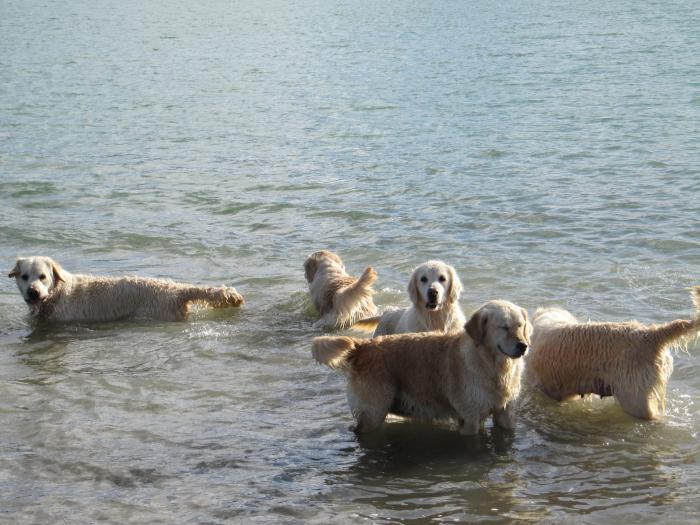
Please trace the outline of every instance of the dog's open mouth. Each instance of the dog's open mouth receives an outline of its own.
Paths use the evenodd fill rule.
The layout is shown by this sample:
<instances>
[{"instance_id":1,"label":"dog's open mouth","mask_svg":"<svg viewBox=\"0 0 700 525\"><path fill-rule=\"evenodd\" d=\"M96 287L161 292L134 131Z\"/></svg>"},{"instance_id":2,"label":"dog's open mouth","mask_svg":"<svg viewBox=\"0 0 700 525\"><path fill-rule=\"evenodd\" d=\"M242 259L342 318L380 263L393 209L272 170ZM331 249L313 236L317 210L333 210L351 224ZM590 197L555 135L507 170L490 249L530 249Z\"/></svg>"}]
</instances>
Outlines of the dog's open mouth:
<instances>
[{"instance_id":1,"label":"dog's open mouth","mask_svg":"<svg viewBox=\"0 0 700 525\"><path fill-rule=\"evenodd\" d=\"M440 305L436 302L427 302L426 305L426 309L431 310L437 310L439 306Z\"/></svg>"}]
</instances>

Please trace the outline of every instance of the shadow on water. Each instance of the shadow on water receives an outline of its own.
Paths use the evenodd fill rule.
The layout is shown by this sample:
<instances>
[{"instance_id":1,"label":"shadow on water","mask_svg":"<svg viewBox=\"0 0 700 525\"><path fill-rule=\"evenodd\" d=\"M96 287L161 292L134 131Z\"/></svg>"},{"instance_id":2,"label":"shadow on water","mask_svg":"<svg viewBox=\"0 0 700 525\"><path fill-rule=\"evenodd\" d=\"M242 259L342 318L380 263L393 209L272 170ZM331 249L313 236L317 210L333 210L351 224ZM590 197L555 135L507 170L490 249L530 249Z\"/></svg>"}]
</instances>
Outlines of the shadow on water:
<instances>
[{"instance_id":1,"label":"shadow on water","mask_svg":"<svg viewBox=\"0 0 700 525\"><path fill-rule=\"evenodd\" d=\"M353 506L351 517L369 520L375 523L473 522L478 517L492 523L512 523L515 517L520 522L536 522L547 514L531 509L522 495L526 483L513 460L516 453L516 435L490 426L475 436L462 436L454 428L407 421L385 423L381 429L371 434L356 436L357 447L351 450L355 461L346 463L332 483L336 488L322 498L337 501L342 500Z\"/></svg>"},{"instance_id":2,"label":"shadow on water","mask_svg":"<svg viewBox=\"0 0 700 525\"><path fill-rule=\"evenodd\" d=\"M180 336L185 325L181 323L152 324L144 321L127 321L91 323L62 323L31 319L24 325L24 333L18 333L18 337L5 346L21 363L41 373L35 381L44 382L68 369L72 371L99 370L103 372L110 370L138 370L132 361L119 360L125 355L122 350L124 341L130 342L129 351L136 356L144 347L157 348L150 345L150 341L160 341L165 335L170 341ZM156 359L155 352L142 352Z\"/></svg>"},{"instance_id":3,"label":"shadow on water","mask_svg":"<svg viewBox=\"0 0 700 525\"><path fill-rule=\"evenodd\" d=\"M16 355L23 364L42 373L31 380L25 377L24 381L40 383L44 383L55 374L63 371L67 349L74 340L78 331L75 327L57 326L53 324L31 320L28 326L29 332L11 344L7 345L8 349L15 350Z\"/></svg>"},{"instance_id":4,"label":"shadow on water","mask_svg":"<svg viewBox=\"0 0 700 525\"><path fill-rule=\"evenodd\" d=\"M448 426L437 426L424 423L405 421L395 421L384 424L380 430L367 434L357 435L357 441L360 446L361 455L357 467L357 472L368 472L394 470L398 473L403 468L409 465L427 465L433 463L456 462L462 464L487 461L491 461L500 456L508 456L514 441L514 435L498 428L490 428L474 436L464 436Z\"/></svg>"}]
</instances>

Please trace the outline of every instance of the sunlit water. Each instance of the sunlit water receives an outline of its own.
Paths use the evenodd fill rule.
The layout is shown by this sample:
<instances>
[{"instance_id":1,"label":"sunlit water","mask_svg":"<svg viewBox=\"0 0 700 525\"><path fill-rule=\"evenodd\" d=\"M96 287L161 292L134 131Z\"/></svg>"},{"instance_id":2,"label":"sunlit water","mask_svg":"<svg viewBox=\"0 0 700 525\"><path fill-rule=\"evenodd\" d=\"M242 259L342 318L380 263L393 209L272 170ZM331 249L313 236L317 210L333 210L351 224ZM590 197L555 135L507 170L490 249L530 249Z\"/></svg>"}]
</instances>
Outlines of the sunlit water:
<instances>
[{"instance_id":1,"label":"sunlit water","mask_svg":"<svg viewBox=\"0 0 700 525\"><path fill-rule=\"evenodd\" d=\"M248 300L240 311L198 313L188 322L33 326L12 280L0 280L0 521L8 523L380 523L467 522L698 523L700 507L700 345L676 354L665 420L653 423L632 420L610 399L558 405L528 392L520 399L518 428L512 435L491 428L468 440L446 428L391 421L375 434L359 439L351 432L343 378L311 362L312 314L301 266L307 253L323 247L339 252L354 275L371 263L379 273L377 303L382 307L408 304L405 289L411 268L430 257L454 264L466 286L461 303L467 314L488 298L507 298L529 309L558 303L584 319L663 321L692 315L688 286L700 283L700 99L698 5L693 2L254 2L78 2L6 0L0 4L0 258L8 271L17 255L50 254L70 271L111 275L139 274L200 283L233 284Z\"/></svg>"}]
</instances>

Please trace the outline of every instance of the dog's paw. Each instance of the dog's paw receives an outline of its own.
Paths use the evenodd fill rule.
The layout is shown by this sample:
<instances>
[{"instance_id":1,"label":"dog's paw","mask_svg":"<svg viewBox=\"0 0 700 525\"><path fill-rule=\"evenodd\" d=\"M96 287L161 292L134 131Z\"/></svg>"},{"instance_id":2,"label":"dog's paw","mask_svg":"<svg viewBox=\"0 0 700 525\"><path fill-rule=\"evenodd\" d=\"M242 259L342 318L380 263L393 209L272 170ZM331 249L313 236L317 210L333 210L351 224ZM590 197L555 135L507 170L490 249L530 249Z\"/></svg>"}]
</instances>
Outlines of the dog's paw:
<instances>
[{"instance_id":1,"label":"dog's paw","mask_svg":"<svg viewBox=\"0 0 700 525\"><path fill-rule=\"evenodd\" d=\"M458 430L461 435L466 436L473 436L478 434L481 428L479 421L467 420L460 421L460 425Z\"/></svg>"}]
</instances>

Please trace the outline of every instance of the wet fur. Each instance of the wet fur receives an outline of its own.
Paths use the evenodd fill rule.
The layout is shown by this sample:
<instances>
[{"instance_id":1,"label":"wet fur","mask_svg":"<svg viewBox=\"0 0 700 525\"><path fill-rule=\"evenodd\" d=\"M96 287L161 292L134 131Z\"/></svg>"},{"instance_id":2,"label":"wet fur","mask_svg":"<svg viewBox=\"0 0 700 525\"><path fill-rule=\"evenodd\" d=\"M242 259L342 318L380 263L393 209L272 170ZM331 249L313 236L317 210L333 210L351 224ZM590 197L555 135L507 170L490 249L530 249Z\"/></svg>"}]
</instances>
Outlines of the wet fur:
<instances>
[{"instance_id":1,"label":"wet fur","mask_svg":"<svg viewBox=\"0 0 700 525\"><path fill-rule=\"evenodd\" d=\"M533 320L532 350L527 359L526 377L529 383L553 399L560 401L589 394L615 397L625 412L638 418L650 420L660 418L665 411L666 386L673 369L673 358L669 350L669 346L696 333L700 327L700 287L694 287L692 294L697 313L694 320L676 320L665 324L645 325L635 322L598 322L580 323L567 311L555 308L538 309Z\"/></svg>"},{"instance_id":2,"label":"wet fur","mask_svg":"<svg viewBox=\"0 0 700 525\"><path fill-rule=\"evenodd\" d=\"M492 301L481 307L470 319L462 331L450 334L428 333L412 333L377 337L372 339L359 339L348 337L318 337L313 340L312 354L318 362L347 373L348 379L348 401L357 423L356 432L369 432L379 427L388 413L424 420L456 420L461 433L469 435L479 432L489 415L493 415L495 425L508 429L514 427L513 404L519 395L523 360L518 358L527 350L530 328L525 310L505 301ZM508 331L501 330L507 325Z\"/></svg>"},{"instance_id":3,"label":"wet fur","mask_svg":"<svg viewBox=\"0 0 700 525\"><path fill-rule=\"evenodd\" d=\"M374 291L371 286L377 276L375 271L370 267L366 268L359 278L352 277L345 271L345 267L340 257L330 251L322 250L309 255L304 264L305 275L309 288L309 292L313 303L320 315L320 319L315 323L315 327L332 328L348 328L360 318L375 315L377 310L372 298Z\"/></svg>"},{"instance_id":4,"label":"wet fur","mask_svg":"<svg viewBox=\"0 0 700 525\"><path fill-rule=\"evenodd\" d=\"M168 280L138 277L106 277L72 274L63 269L57 262L47 257L19 258L8 276L15 278L18 286L34 317L55 321L82 321L86 322L111 321L125 319L149 319L167 321L180 321L186 319L192 303L203 303L215 308L235 307L244 303L243 297L230 287L205 287L173 282ZM28 300L30 287L41 296L39 301L35 302ZM23 274L28 276L27 282L22 279Z\"/></svg>"},{"instance_id":5,"label":"wet fur","mask_svg":"<svg viewBox=\"0 0 700 525\"><path fill-rule=\"evenodd\" d=\"M422 264L414 270L409 281L408 292L412 305L406 309L395 309L384 312L382 316L361 321L357 324L364 327L375 321L376 325L374 336L412 332L421 332L436 331L446 333L461 330L466 321L458 302L462 289L462 284L454 268L441 261L432 260ZM439 292L438 309L429 309L426 305L428 301L427 290L430 286ZM444 284L437 279L441 276L445 278ZM428 280L425 284L420 281L423 276Z\"/></svg>"}]
</instances>

